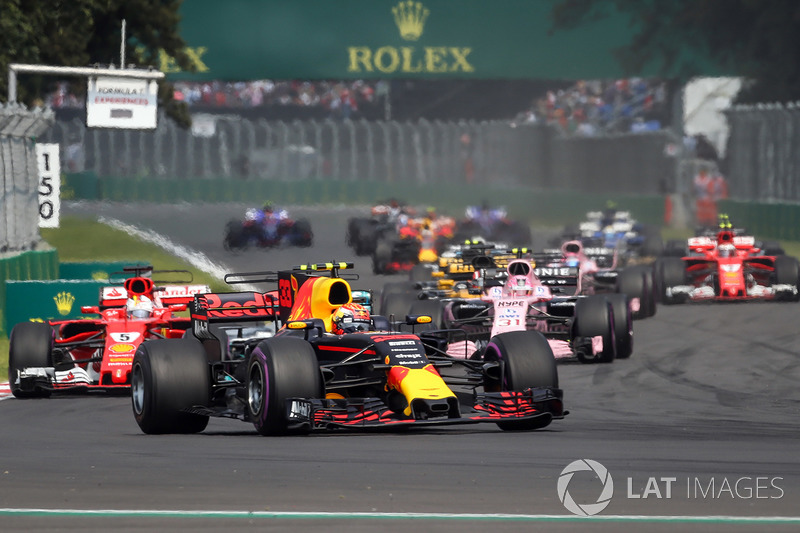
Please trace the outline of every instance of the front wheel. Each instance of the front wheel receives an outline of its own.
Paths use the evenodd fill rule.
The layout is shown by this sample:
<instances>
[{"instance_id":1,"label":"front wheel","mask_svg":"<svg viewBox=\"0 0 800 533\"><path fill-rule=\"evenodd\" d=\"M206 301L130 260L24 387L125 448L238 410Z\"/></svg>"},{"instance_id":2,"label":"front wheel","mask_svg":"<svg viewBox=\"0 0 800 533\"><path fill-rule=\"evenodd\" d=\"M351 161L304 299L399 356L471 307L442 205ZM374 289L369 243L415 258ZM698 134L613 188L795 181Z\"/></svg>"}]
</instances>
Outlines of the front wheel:
<instances>
[{"instance_id":1,"label":"front wheel","mask_svg":"<svg viewBox=\"0 0 800 533\"><path fill-rule=\"evenodd\" d=\"M142 431L148 434L187 433L198 433L205 429L209 420L208 416L187 412L191 408L197 406L206 407L210 400L210 371L204 346L195 338L186 337L181 339L163 339L147 341L140 345L134 357L131 373L132 406L135 419Z\"/></svg>"},{"instance_id":2,"label":"front wheel","mask_svg":"<svg viewBox=\"0 0 800 533\"><path fill-rule=\"evenodd\" d=\"M300 427L290 427L286 412L286 400L290 398L312 399L324 397L324 389L319 365L314 350L306 341L295 338L271 338L260 343L253 351L248 362L247 382L247 413L256 430L262 435L280 435L290 433L308 433L313 429L309 423Z\"/></svg>"},{"instance_id":3,"label":"front wheel","mask_svg":"<svg viewBox=\"0 0 800 533\"><path fill-rule=\"evenodd\" d=\"M53 329L47 324L39 322L23 322L15 325L10 334L8 376L11 392L16 398L50 397L50 390L40 388L35 386L31 389L23 389L18 378L20 372L27 368L52 367Z\"/></svg>"},{"instance_id":4,"label":"front wheel","mask_svg":"<svg viewBox=\"0 0 800 533\"><path fill-rule=\"evenodd\" d=\"M547 339L538 331L516 331L496 335L489 340L483 360L489 362L497 361L502 363L503 372L499 379L485 377L484 389L489 392L512 391L523 391L528 388L558 388L558 376L555 358ZM539 429L551 424L552 418L542 417L533 420L515 421L505 421L496 423L500 429L517 431Z\"/></svg>"}]
</instances>

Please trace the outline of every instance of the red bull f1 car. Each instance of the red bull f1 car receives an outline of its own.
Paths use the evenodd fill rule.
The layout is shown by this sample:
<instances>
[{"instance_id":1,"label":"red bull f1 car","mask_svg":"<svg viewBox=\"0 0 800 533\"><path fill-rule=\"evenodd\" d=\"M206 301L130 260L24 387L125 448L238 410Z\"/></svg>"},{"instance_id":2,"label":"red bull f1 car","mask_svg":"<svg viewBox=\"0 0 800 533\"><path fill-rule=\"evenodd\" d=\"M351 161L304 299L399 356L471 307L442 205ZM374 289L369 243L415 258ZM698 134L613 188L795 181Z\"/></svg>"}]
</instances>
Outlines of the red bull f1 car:
<instances>
[{"instance_id":1,"label":"red bull f1 car","mask_svg":"<svg viewBox=\"0 0 800 533\"><path fill-rule=\"evenodd\" d=\"M405 332L382 316L372 315L366 329L344 334L334 334L335 312L352 301L351 286L339 271L353 265L329 262L278 272L227 276L227 283L277 281L277 293L240 292L196 295L192 315L192 335L185 338L147 341L140 346L133 361L132 402L134 418L145 434L202 432L211 416L233 418L250 422L261 435L301 433L338 428L361 429L491 422L506 430L540 429L565 416L554 357L544 337L536 332L514 332L495 336L484 352L471 359L452 357L447 350L454 332L430 330L430 316L404 316ZM280 327L274 337L251 341L241 353L228 353L214 331L219 325L273 319Z\"/></svg>"},{"instance_id":2,"label":"red bull f1 car","mask_svg":"<svg viewBox=\"0 0 800 533\"><path fill-rule=\"evenodd\" d=\"M656 274L658 278L662 303L669 304L703 301L798 300L798 278L800 274L800 266L796 258L784 255L767 255L756 245L754 237L740 234L725 228L712 237L706 235L690 238L688 242L689 255L681 257L662 257L656 264Z\"/></svg>"},{"instance_id":3,"label":"red bull f1 car","mask_svg":"<svg viewBox=\"0 0 800 533\"><path fill-rule=\"evenodd\" d=\"M129 390L131 365L137 348L147 339L180 338L190 326L189 316L175 316L179 312L185 310L196 294L210 292L208 286L187 283L157 286L151 276L192 275L184 271L153 271L151 267L143 268L137 267L131 270L134 275L124 281L123 285L110 285L101 289L99 305L82 307L82 313L97 317L75 320L18 323L10 334L9 361L9 382L12 393L18 398L45 397L55 391L88 390Z\"/></svg>"}]
</instances>

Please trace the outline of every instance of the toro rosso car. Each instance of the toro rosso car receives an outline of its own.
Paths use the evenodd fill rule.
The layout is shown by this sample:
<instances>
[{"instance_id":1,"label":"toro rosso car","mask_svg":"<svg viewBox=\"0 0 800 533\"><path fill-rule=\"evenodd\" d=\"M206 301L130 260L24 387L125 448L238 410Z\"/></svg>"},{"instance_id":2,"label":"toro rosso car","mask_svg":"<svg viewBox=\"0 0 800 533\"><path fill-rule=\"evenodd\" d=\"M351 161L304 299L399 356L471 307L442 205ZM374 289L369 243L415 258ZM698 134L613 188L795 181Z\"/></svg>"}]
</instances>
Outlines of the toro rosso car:
<instances>
[{"instance_id":1,"label":"toro rosso car","mask_svg":"<svg viewBox=\"0 0 800 533\"><path fill-rule=\"evenodd\" d=\"M565 415L553 354L543 337L535 332L512 332L496 336L483 353L453 356L447 350L457 332L412 330L429 328L430 316L406 316L403 322L411 331L399 331L383 317L373 315L364 321L366 311L361 307L361 328L345 333L337 330L334 315L352 302L350 283L338 273L351 264L327 263L278 272L227 276L227 283L278 281L277 296L252 292L206 294L195 296L191 337L148 341L139 347L133 362L132 403L134 418L144 433L190 433L203 431L211 416L234 418L250 422L261 435L301 433L338 428L360 429L490 422L510 431L542 428ZM228 354L214 330L221 325L273 318L280 327L274 337L250 342L242 353Z\"/></svg>"},{"instance_id":2,"label":"toro rosso car","mask_svg":"<svg viewBox=\"0 0 800 533\"><path fill-rule=\"evenodd\" d=\"M11 332L9 354L9 382L12 393L19 398L50 396L53 391L80 390L129 390L131 365L137 348L146 339L182 337L190 325L189 317L176 316L177 312L185 310L196 294L209 292L208 286L191 284L156 286L152 278L143 276L168 272L137 268L134 276L124 281L124 285L102 287L98 306L84 306L81 313L97 317L75 320L18 323Z\"/></svg>"},{"instance_id":3,"label":"toro rosso car","mask_svg":"<svg viewBox=\"0 0 800 533\"><path fill-rule=\"evenodd\" d=\"M672 304L696 301L728 301L773 300L796 301L798 297L798 279L800 267L796 258L784 255L764 255L752 236L738 235L730 230L721 230L715 237L699 236L688 240L689 255L682 257L663 257L655 264L663 303Z\"/></svg>"}]
</instances>

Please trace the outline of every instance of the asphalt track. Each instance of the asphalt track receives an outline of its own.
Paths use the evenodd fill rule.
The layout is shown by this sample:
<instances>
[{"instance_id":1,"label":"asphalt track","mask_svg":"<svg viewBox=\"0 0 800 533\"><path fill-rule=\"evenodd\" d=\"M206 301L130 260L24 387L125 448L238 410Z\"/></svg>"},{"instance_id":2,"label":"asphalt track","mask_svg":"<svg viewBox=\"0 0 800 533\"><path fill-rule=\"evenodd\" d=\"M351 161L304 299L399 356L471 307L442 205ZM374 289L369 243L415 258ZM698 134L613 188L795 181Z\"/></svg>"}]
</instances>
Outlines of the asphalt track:
<instances>
[{"instance_id":1,"label":"asphalt track","mask_svg":"<svg viewBox=\"0 0 800 533\"><path fill-rule=\"evenodd\" d=\"M462 426L395 433L327 433L304 437L267 438L258 436L249 424L213 418L205 433L187 436L146 436L135 426L128 397L67 396L41 400L3 400L0 408L0 530L218 531L222 529L264 531L408 531L575 531L800 531L800 464L797 460L800 368L797 303L659 307L656 317L635 323L634 356L608 365L563 364L558 368L570 416L540 432L508 434L491 425ZM363 277L353 286L378 288L390 278L374 278L365 259L355 258L344 245L344 222L353 211L342 208L293 211L311 217L316 243L310 249L255 250L232 256L221 248L224 221L239 215L243 205L181 206L72 205L67 212L110 217L162 233L175 242L200 251L234 271L280 268L310 261L355 260ZM615 487L609 505L595 518L576 517L564 508L556 489L563 468L578 459L592 459L607 468ZM601 495L602 481L591 472L577 472L568 484L569 495L579 504L594 504Z\"/></svg>"}]
</instances>

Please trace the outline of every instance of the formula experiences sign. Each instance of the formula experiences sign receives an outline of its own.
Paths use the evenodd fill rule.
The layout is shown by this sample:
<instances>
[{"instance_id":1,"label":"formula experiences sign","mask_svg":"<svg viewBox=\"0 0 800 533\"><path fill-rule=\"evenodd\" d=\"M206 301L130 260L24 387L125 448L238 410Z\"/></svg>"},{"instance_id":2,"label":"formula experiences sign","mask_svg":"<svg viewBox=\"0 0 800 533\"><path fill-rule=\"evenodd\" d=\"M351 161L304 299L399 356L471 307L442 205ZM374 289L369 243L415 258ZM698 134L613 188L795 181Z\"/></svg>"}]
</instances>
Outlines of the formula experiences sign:
<instances>
[{"instance_id":1,"label":"formula experiences sign","mask_svg":"<svg viewBox=\"0 0 800 533\"><path fill-rule=\"evenodd\" d=\"M155 129L157 125L157 95L158 89L157 82L150 80L142 80L129 78L97 77L88 79L87 100L87 127L119 128L128 129Z\"/></svg>"}]
</instances>

